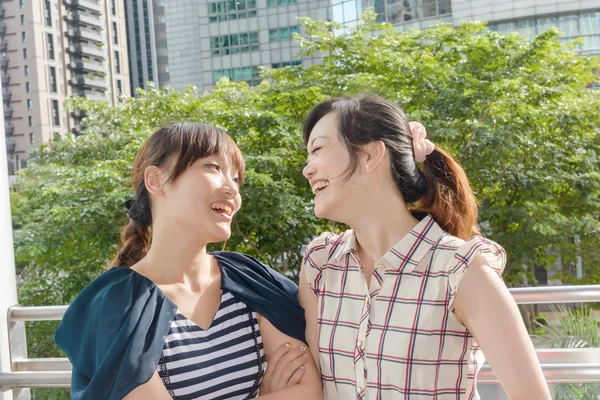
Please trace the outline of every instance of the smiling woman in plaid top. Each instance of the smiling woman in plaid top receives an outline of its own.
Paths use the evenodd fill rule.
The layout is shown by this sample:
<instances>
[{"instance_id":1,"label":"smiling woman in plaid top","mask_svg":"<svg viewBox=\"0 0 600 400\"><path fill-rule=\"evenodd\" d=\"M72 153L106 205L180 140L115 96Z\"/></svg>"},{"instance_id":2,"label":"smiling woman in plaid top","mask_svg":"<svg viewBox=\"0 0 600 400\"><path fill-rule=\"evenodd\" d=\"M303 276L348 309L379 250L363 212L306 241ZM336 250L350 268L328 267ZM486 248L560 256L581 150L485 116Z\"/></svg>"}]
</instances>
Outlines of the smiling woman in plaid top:
<instances>
[{"instance_id":1,"label":"smiling woman in plaid top","mask_svg":"<svg viewBox=\"0 0 600 400\"><path fill-rule=\"evenodd\" d=\"M550 395L534 350L517 307L501 278L505 262L505 252L499 245L476 235L477 205L464 171L449 155L425 138L425 129L418 123L409 123L399 107L383 99L366 97L346 97L322 102L310 113L303 129L309 155L304 173L315 194L315 216L347 224L351 229L339 235L325 233L309 245L303 262L299 296L306 313L308 342L315 359L319 361L326 399L363 399L374 400L397 399L477 399L476 376L486 357L511 399L549 399Z\"/></svg>"}]
</instances>

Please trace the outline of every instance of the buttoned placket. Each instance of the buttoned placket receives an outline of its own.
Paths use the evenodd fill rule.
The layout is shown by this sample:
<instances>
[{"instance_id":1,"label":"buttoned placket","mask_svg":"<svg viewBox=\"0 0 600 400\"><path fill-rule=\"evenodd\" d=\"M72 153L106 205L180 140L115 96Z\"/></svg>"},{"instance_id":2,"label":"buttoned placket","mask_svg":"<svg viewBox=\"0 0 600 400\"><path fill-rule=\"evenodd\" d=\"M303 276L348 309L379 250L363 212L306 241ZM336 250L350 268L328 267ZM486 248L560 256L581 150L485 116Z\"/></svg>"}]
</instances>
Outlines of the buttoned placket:
<instances>
[{"instance_id":1,"label":"buttoned placket","mask_svg":"<svg viewBox=\"0 0 600 400\"><path fill-rule=\"evenodd\" d=\"M385 274L386 262L382 258L376 262L369 288L362 272L361 275L365 297L361 315L354 355L355 364L356 396L357 400L364 400L367 383L368 372L366 368L366 353L367 343L371 322L374 316L374 302L381 289ZM360 266L360 262L356 256L356 260Z\"/></svg>"}]
</instances>

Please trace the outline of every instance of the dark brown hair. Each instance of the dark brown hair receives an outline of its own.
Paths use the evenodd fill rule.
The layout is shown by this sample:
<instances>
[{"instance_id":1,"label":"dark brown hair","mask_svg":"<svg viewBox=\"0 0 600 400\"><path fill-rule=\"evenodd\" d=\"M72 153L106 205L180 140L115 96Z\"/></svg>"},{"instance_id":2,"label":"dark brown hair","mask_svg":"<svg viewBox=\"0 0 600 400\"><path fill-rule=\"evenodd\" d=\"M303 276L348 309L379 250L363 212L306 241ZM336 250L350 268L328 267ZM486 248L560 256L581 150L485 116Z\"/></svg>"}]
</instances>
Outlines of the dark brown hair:
<instances>
[{"instance_id":1,"label":"dark brown hair","mask_svg":"<svg viewBox=\"0 0 600 400\"><path fill-rule=\"evenodd\" d=\"M465 173L461 166L447 153L438 147L427 157L421 170L415 160L408 121L402 109L394 103L378 97L358 96L338 97L321 102L310 112L304 124L303 133L305 144L309 141L312 130L319 120L331 112L336 112L338 116L338 131L340 140L348 149L350 157L350 165L346 174L347 179L357 170L361 147L373 141L382 141L389 152L392 176L406 204L415 203L410 209L419 220L426 214L431 214L436 221L446 232L463 239L467 239L477 232L475 225L478 217L478 206Z\"/></svg>"},{"instance_id":2,"label":"dark brown hair","mask_svg":"<svg viewBox=\"0 0 600 400\"><path fill-rule=\"evenodd\" d=\"M130 219L127 225L121 229L121 237L122 247L108 268L119 266L130 267L142 259L150 248L152 217L150 203L150 196L145 186L144 179L144 172L148 166L157 166L170 172L168 182L174 182L189 167L199 159L218 154L229 158L239 173L240 185L242 185L245 167L241 152L230 136L222 130L207 124L177 123L165 127L157 131L146 141L137 155L132 168L132 183L136 193L135 200L129 201L127 206Z\"/></svg>"}]
</instances>

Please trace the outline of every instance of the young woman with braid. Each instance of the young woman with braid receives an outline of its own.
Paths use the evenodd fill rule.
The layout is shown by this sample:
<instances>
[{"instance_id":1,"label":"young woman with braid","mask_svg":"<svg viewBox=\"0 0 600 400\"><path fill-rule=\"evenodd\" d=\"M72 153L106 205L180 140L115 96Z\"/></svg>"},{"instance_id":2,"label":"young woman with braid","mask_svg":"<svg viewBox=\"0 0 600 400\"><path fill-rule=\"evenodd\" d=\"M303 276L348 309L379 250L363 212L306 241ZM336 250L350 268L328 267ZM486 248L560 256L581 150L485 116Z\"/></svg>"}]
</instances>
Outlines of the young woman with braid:
<instances>
[{"instance_id":1,"label":"young woman with braid","mask_svg":"<svg viewBox=\"0 0 600 400\"><path fill-rule=\"evenodd\" d=\"M299 296L306 313L306 338L322 375L325 399L367 399L371 400L414 399L461 400L478 399L476 378L485 356L511 399L551 399L534 349L517 307L501 278L505 262L505 252L499 245L476 235L477 205L464 171L452 157L429 141L422 125L408 122L402 110L390 102L376 97L345 97L325 101L313 108L304 125L304 136L309 156L304 173L315 193L314 210L316 216L344 223L351 228L340 235L325 233L309 244L302 267Z\"/></svg>"},{"instance_id":2,"label":"young woman with braid","mask_svg":"<svg viewBox=\"0 0 600 400\"><path fill-rule=\"evenodd\" d=\"M297 287L290 281L250 256L232 252L207 253L206 244L226 241L230 237L232 219L241 206L239 188L243 183L244 165L241 153L231 138L221 130L209 125L182 123L166 127L153 134L143 146L133 165L132 178L137 197L128 204L130 220L122 231L123 246L108 270L86 287L69 307L56 333L56 342L65 351L73 366L71 392L73 399L246 399L258 396L262 399L317 400L322 398L321 384L316 367L304 344L304 314L297 302Z\"/></svg>"}]
</instances>

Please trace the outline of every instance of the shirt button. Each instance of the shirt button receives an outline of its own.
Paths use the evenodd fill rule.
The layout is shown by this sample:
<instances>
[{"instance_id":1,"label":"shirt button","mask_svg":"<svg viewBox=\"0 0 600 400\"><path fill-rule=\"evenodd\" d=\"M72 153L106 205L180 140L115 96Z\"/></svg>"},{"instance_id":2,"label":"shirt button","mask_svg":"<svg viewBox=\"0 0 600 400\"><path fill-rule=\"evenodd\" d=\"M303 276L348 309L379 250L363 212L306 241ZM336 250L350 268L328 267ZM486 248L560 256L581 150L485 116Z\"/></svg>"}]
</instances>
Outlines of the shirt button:
<instances>
[{"instance_id":1,"label":"shirt button","mask_svg":"<svg viewBox=\"0 0 600 400\"><path fill-rule=\"evenodd\" d=\"M358 394L363 394L364 392L364 388L361 386L357 386L356 390Z\"/></svg>"},{"instance_id":2,"label":"shirt button","mask_svg":"<svg viewBox=\"0 0 600 400\"><path fill-rule=\"evenodd\" d=\"M367 304L371 304L371 300L370 296L366 296L366 299L365 300Z\"/></svg>"},{"instance_id":3,"label":"shirt button","mask_svg":"<svg viewBox=\"0 0 600 400\"><path fill-rule=\"evenodd\" d=\"M359 348L361 349L363 348L363 344L362 340L358 340L358 341L357 343Z\"/></svg>"}]
</instances>

